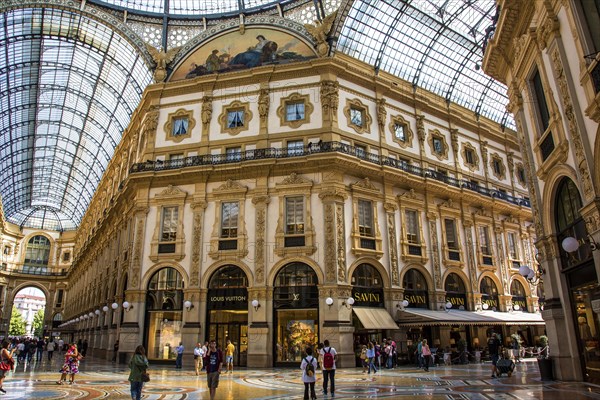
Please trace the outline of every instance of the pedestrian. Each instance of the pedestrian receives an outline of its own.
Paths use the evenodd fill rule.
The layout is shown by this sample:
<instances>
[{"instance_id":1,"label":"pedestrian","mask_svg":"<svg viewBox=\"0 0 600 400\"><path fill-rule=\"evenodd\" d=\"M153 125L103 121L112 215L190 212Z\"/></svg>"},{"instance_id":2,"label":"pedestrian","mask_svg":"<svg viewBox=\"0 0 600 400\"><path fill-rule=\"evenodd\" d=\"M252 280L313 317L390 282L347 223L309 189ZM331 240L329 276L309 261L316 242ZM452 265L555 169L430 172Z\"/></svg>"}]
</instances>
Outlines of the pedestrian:
<instances>
[{"instance_id":1,"label":"pedestrian","mask_svg":"<svg viewBox=\"0 0 600 400\"><path fill-rule=\"evenodd\" d=\"M88 340L86 339L85 338L82 344L81 351L82 356L85 357L87 353L88 345Z\"/></svg>"},{"instance_id":2,"label":"pedestrian","mask_svg":"<svg viewBox=\"0 0 600 400\"><path fill-rule=\"evenodd\" d=\"M132 400L141 400L142 391L144 383L141 375L146 373L149 366L149 363L145 353L145 349L142 345L138 345L135 350L134 354L129 363L130 372L128 380L130 381L130 389Z\"/></svg>"},{"instance_id":3,"label":"pedestrian","mask_svg":"<svg viewBox=\"0 0 600 400\"><path fill-rule=\"evenodd\" d=\"M79 354L76 343L69 346L67 345L68 349L65 355L65 361L60 371L61 372L61 376L60 380L55 383L61 385L66 382L67 375L70 375L71 377L69 384L74 384L75 376L79 371L78 367L79 367L80 354Z\"/></svg>"},{"instance_id":4,"label":"pedestrian","mask_svg":"<svg viewBox=\"0 0 600 400\"><path fill-rule=\"evenodd\" d=\"M177 369L181 369L182 367L182 361L184 350L185 349L182 343L181 341L176 349L177 356L176 360L176 364L175 368Z\"/></svg>"},{"instance_id":5,"label":"pedestrian","mask_svg":"<svg viewBox=\"0 0 600 400\"><path fill-rule=\"evenodd\" d=\"M315 386L316 378L316 369L318 365L317 359L313 356L313 352L312 348L308 347L305 349L306 357L302 361L300 367L302 371L302 380L305 386L304 393L304 400L309 400L309 389L310 391L310 399L316 400Z\"/></svg>"},{"instance_id":6,"label":"pedestrian","mask_svg":"<svg viewBox=\"0 0 600 400\"><path fill-rule=\"evenodd\" d=\"M2 343L2 348L0 356L0 391L2 394L6 394L6 392L3 388L3 383L7 373L12 369L14 365L14 361L12 356L8 350L9 342L5 340Z\"/></svg>"},{"instance_id":7,"label":"pedestrian","mask_svg":"<svg viewBox=\"0 0 600 400\"><path fill-rule=\"evenodd\" d=\"M25 353L25 345L24 341L19 341L16 348L17 348L17 358L19 363L23 362L25 358L26 354Z\"/></svg>"},{"instance_id":8,"label":"pedestrian","mask_svg":"<svg viewBox=\"0 0 600 400\"><path fill-rule=\"evenodd\" d=\"M422 340L419 340L417 346L417 348L415 352L417 364L418 364L418 368L423 368L423 363L422 344Z\"/></svg>"},{"instance_id":9,"label":"pedestrian","mask_svg":"<svg viewBox=\"0 0 600 400\"><path fill-rule=\"evenodd\" d=\"M117 357L119 348L119 340L116 340L113 346L113 353L112 362L116 362Z\"/></svg>"},{"instance_id":10,"label":"pedestrian","mask_svg":"<svg viewBox=\"0 0 600 400\"><path fill-rule=\"evenodd\" d=\"M337 358L337 354L336 349L330 346L329 340L326 340L323 342L324 346L322 350L321 349L321 354L323 358L323 394L327 395L328 384L330 381L330 392L332 397L334 397L335 387L335 373L336 367L335 363Z\"/></svg>"},{"instance_id":11,"label":"pedestrian","mask_svg":"<svg viewBox=\"0 0 600 400\"><path fill-rule=\"evenodd\" d=\"M202 345L203 354L206 355L208 351L209 347L209 342L207 341L206 340L203 346ZM204 371L206 367L206 366L203 361L203 366L201 370Z\"/></svg>"},{"instance_id":12,"label":"pedestrian","mask_svg":"<svg viewBox=\"0 0 600 400\"><path fill-rule=\"evenodd\" d=\"M64 343L63 339L59 339L58 342L58 346L59 354L63 355L62 354L64 347Z\"/></svg>"},{"instance_id":13,"label":"pedestrian","mask_svg":"<svg viewBox=\"0 0 600 400\"><path fill-rule=\"evenodd\" d=\"M431 358L431 351L428 344L427 339L423 339L422 342L422 352L424 369L427 373L429 371L429 367Z\"/></svg>"},{"instance_id":14,"label":"pedestrian","mask_svg":"<svg viewBox=\"0 0 600 400\"><path fill-rule=\"evenodd\" d=\"M209 348L204 358L204 364L206 369L207 375L207 384L209 389L210 395L210 399L213 400L215 399L216 392L219 382L219 375L220 377L223 361L223 355L221 350L217 348L216 344L216 340L212 339L209 344Z\"/></svg>"},{"instance_id":15,"label":"pedestrian","mask_svg":"<svg viewBox=\"0 0 600 400\"><path fill-rule=\"evenodd\" d=\"M50 340L47 345L47 347L48 361L51 362L52 361L53 353L55 349L55 345L54 341Z\"/></svg>"},{"instance_id":16,"label":"pedestrian","mask_svg":"<svg viewBox=\"0 0 600 400\"><path fill-rule=\"evenodd\" d=\"M195 370L197 377L200 373L200 372L203 368L203 358L205 353L202 345L199 341L194 349L194 356Z\"/></svg>"},{"instance_id":17,"label":"pedestrian","mask_svg":"<svg viewBox=\"0 0 600 400\"><path fill-rule=\"evenodd\" d=\"M362 345L361 350L360 356L359 357L361 361L361 364L363 368L363 373L367 373L368 367L367 347L366 345Z\"/></svg>"},{"instance_id":18,"label":"pedestrian","mask_svg":"<svg viewBox=\"0 0 600 400\"><path fill-rule=\"evenodd\" d=\"M373 342L369 341L368 344L367 350L368 368L368 374L370 374L372 369L374 374L378 371L377 370L375 366L375 356L376 356L375 352L375 348Z\"/></svg>"},{"instance_id":19,"label":"pedestrian","mask_svg":"<svg viewBox=\"0 0 600 400\"><path fill-rule=\"evenodd\" d=\"M375 357L378 370L379 369L381 369L381 346L376 339L374 342L375 353Z\"/></svg>"},{"instance_id":20,"label":"pedestrian","mask_svg":"<svg viewBox=\"0 0 600 400\"><path fill-rule=\"evenodd\" d=\"M491 377L496 379L497 375L497 369L496 365L498 361L501 348L501 343L495 332L492 332L490 337L488 339L487 344L492 363L492 373Z\"/></svg>"},{"instance_id":21,"label":"pedestrian","mask_svg":"<svg viewBox=\"0 0 600 400\"><path fill-rule=\"evenodd\" d=\"M39 339L36 345L37 354L36 355L36 360L39 362L41 362L43 354L44 348L46 344L43 339Z\"/></svg>"},{"instance_id":22,"label":"pedestrian","mask_svg":"<svg viewBox=\"0 0 600 400\"><path fill-rule=\"evenodd\" d=\"M323 362L321 351L323 347L323 343L318 343L317 348L318 366L319 369L323 370L322 362Z\"/></svg>"},{"instance_id":23,"label":"pedestrian","mask_svg":"<svg viewBox=\"0 0 600 400\"><path fill-rule=\"evenodd\" d=\"M227 372L233 373L233 362L235 350L235 347L231 341L231 340L227 339L226 354L226 366Z\"/></svg>"}]
</instances>

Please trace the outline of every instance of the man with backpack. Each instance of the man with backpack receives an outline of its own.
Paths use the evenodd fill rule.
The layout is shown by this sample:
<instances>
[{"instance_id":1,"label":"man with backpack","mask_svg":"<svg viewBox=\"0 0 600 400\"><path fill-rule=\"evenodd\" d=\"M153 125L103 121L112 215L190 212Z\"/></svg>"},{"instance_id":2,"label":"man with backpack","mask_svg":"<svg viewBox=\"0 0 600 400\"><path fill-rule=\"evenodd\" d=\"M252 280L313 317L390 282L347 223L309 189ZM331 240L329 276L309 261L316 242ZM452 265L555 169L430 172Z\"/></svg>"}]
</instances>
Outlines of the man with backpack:
<instances>
[{"instance_id":1,"label":"man with backpack","mask_svg":"<svg viewBox=\"0 0 600 400\"><path fill-rule=\"evenodd\" d=\"M316 400L315 386L316 378L316 370L318 363L316 358L312 355L313 353L312 348L308 347L305 349L306 357L302 360L300 368L303 372L302 376L302 380L305 386L304 396L304 400L309 400L309 387L310 389L311 400Z\"/></svg>"},{"instance_id":2,"label":"man with backpack","mask_svg":"<svg viewBox=\"0 0 600 400\"><path fill-rule=\"evenodd\" d=\"M335 385L335 371L336 367L335 364L337 357L337 353L335 349L331 347L329 341L325 339L323 350L322 348L321 353L323 360L323 375L324 379L323 386L323 394L327 395L328 382L331 381L330 389L331 397L334 397Z\"/></svg>"}]
</instances>

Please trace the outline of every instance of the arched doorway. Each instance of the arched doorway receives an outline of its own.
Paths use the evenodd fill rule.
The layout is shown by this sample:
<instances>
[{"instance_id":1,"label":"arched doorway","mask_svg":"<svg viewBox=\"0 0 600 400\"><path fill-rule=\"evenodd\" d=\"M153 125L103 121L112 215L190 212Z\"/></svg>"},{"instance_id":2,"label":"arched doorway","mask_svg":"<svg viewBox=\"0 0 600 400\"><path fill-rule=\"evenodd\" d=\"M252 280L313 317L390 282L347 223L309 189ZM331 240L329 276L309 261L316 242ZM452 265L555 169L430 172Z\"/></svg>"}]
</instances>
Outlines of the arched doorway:
<instances>
[{"instance_id":1,"label":"arched doorway","mask_svg":"<svg viewBox=\"0 0 600 400\"><path fill-rule=\"evenodd\" d=\"M234 358L234 364L240 366L247 366L248 332L248 278L246 274L240 267L233 265L228 265L220 268L211 276L208 287L207 306L207 323L206 340L214 339L223 350L226 345L226 340L230 339L237 349Z\"/></svg>"},{"instance_id":2,"label":"arched doorway","mask_svg":"<svg viewBox=\"0 0 600 400\"><path fill-rule=\"evenodd\" d=\"M297 366L304 355L303 350L308 346L315 347L318 342L319 327L318 300L318 279L316 273L309 265L298 262L294 262L283 267L275 277L273 301L274 313L274 337L275 365L290 365Z\"/></svg>"},{"instance_id":3,"label":"arched doorway","mask_svg":"<svg viewBox=\"0 0 600 400\"><path fill-rule=\"evenodd\" d=\"M568 287L573 317L572 324L577 335L579 352L582 356L581 359L583 375L586 380L594 382L600 381L600 327L598 316L593 310L591 304L592 300L596 299L595 294L599 289L598 280L584 219L580 213L582 206L581 197L575 183L570 179L565 177L559 183L557 188L554 207L555 213L555 225L561 260L561 271L565 276ZM566 238L574 238L578 246L574 251L567 252L563 247L570 247L563 244Z\"/></svg>"},{"instance_id":4,"label":"arched doorway","mask_svg":"<svg viewBox=\"0 0 600 400\"><path fill-rule=\"evenodd\" d=\"M148 283L146 299L146 310L144 342L149 359L176 359L176 348L182 340L183 289L184 283L181 275L175 268L167 267L156 271Z\"/></svg>"},{"instance_id":5,"label":"arched doorway","mask_svg":"<svg viewBox=\"0 0 600 400\"><path fill-rule=\"evenodd\" d=\"M46 304L46 297L44 292L38 288L33 286L29 286L19 290L16 294L13 301L13 307L8 332L10 336L33 337L42 338L48 333L44 324L44 319Z\"/></svg>"},{"instance_id":6,"label":"arched doorway","mask_svg":"<svg viewBox=\"0 0 600 400\"><path fill-rule=\"evenodd\" d=\"M465 284L458 274L454 273L450 273L447 277L445 283L446 298L446 302L452 304L452 309L467 310L468 308Z\"/></svg>"}]
</instances>

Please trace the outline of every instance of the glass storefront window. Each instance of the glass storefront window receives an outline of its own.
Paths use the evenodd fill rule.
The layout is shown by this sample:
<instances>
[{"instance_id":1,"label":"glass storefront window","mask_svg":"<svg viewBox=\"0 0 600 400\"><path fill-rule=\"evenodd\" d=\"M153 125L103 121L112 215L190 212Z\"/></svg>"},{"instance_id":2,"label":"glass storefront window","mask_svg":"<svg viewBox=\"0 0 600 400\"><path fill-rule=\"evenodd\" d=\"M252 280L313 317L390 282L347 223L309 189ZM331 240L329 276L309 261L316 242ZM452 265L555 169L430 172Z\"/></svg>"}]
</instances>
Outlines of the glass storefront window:
<instances>
[{"instance_id":1,"label":"glass storefront window","mask_svg":"<svg viewBox=\"0 0 600 400\"><path fill-rule=\"evenodd\" d=\"M148 358L153 359L176 359L176 348L182 340L182 313L177 311L152 311L148 313Z\"/></svg>"},{"instance_id":2,"label":"glass storefront window","mask_svg":"<svg viewBox=\"0 0 600 400\"><path fill-rule=\"evenodd\" d=\"M593 294L597 287L594 283L584 287L580 287L572 290L573 302L575 308L577 325L578 337L583 354L585 363L586 373L590 378L592 377L597 380L600 374L600 340L598 315L594 313L591 304Z\"/></svg>"},{"instance_id":3,"label":"glass storefront window","mask_svg":"<svg viewBox=\"0 0 600 400\"><path fill-rule=\"evenodd\" d=\"M312 309L308 310L276 310L277 323L276 340L276 362L300 362L304 356L304 349L309 346L316 348L318 341L318 316L317 310Z\"/></svg>"}]
</instances>

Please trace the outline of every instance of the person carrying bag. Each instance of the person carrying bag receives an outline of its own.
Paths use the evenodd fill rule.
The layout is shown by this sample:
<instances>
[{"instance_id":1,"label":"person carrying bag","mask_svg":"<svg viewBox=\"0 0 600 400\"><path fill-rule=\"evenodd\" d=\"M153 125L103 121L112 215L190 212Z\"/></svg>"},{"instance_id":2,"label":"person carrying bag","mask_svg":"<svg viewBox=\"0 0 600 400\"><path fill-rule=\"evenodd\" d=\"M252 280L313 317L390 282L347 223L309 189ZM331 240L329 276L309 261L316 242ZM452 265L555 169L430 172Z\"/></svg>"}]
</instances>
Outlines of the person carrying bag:
<instances>
[{"instance_id":1,"label":"person carrying bag","mask_svg":"<svg viewBox=\"0 0 600 400\"><path fill-rule=\"evenodd\" d=\"M141 400L143 386L145 382L149 382L150 378L147 370L149 366L148 360L145 354L145 348L141 345L137 346L134 354L129 363L130 372L128 380L130 381L130 387L131 395L133 400Z\"/></svg>"}]
</instances>

